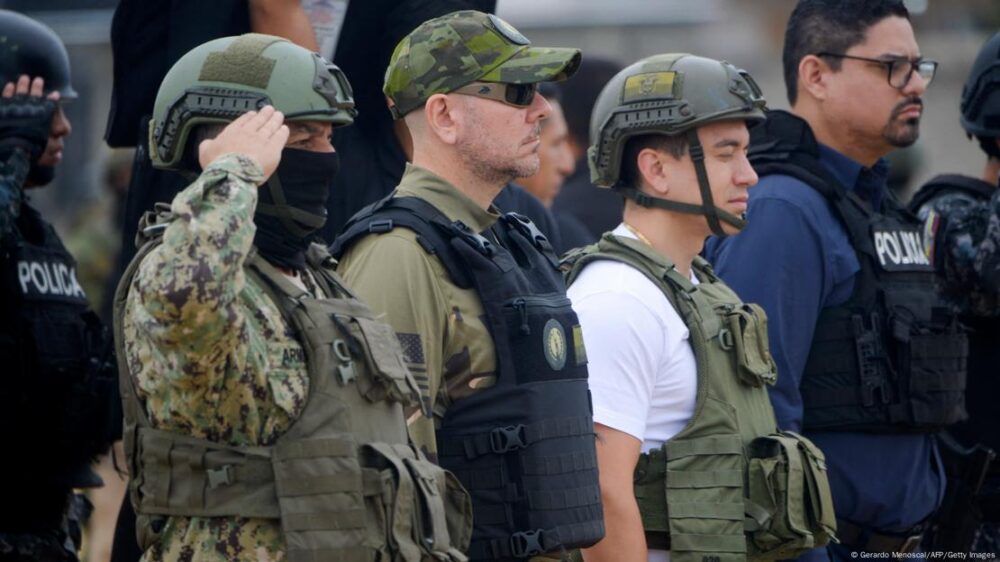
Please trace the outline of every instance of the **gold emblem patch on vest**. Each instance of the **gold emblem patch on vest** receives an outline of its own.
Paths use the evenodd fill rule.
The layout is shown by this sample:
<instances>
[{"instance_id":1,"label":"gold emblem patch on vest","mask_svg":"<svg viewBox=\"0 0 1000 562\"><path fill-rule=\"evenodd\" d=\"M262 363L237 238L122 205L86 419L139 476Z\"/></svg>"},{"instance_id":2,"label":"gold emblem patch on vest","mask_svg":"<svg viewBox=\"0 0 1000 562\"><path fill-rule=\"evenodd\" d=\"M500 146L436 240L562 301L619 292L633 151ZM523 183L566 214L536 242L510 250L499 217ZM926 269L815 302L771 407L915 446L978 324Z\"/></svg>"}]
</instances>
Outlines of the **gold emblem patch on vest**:
<instances>
[{"instance_id":1,"label":"gold emblem patch on vest","mask_svg":"<svg viewBox=\"0 0 1000 562\"><path fill-rule=\"evenodd\" d=\"M564 368L567 357L567 341L564 329L560 323L554 319L549 319L545 325L543 331L543 348L546 359L552 369L558 371Z\"/></svg>"}]
</instances>

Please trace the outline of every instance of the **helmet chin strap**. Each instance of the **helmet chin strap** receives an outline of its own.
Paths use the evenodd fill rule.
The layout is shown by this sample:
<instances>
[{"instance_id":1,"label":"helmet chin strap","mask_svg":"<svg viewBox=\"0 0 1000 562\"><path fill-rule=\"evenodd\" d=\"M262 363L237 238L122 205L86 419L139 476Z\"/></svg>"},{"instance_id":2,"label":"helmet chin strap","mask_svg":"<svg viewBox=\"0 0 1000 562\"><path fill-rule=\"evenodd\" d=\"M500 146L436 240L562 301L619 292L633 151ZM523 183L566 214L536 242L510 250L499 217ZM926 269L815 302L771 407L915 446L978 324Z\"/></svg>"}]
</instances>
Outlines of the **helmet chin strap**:
<instances>
[{"instance_id":1,"label":"helmet chin strap","mask_svg":"<svg viewBox=\"0 0 1000 562\"><path fill-rule=\"evenodd\" d=\"M744 218L738 217L715 206L704 161L705 157L703 148L698 137L696 129L690 129L687 134L689 145L688 150L695 167L702 201L702 205L684 203L651 196L634 188L618 189L622 195L633 200L641 206L651 208L659 208L689 214L696 214L704 216L712 233L720 237L728 236L720 222L724 222L741 231L747 224Z\"/></svg>"}]
</instances>

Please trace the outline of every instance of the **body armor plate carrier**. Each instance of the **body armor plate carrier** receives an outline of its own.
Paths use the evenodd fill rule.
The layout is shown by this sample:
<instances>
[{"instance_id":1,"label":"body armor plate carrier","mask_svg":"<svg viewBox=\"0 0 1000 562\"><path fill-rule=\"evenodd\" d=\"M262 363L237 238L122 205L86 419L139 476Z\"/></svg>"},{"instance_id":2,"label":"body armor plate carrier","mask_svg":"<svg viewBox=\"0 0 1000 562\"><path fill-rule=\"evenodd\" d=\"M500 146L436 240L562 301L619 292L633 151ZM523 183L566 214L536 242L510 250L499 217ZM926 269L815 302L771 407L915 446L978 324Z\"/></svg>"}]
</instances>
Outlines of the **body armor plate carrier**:
<instances>
[{"instance_id":1,"label":"body armor plate carrier","mask_svg":"<svg viewBox=\"0 0 1000 562\"><path fill-rule=\"evenodd\" d=\"M547 240L527 218L511 213L505 215L484 235L471 231L465 224L448 220L439 210L419 198L391 196L364 209L352 219L331 249L337 257L358 238L403 227L416 231L420 245L440 259L455 285L478 292L495 346L498 364L496 384L450 405L436 433L440 464L455 473L472 495L475 527L469 557L474 560L521 559L542 553L588 546L602 538L604 530L596 463L595 440L586 376L586 359L578 320L569 303L556 258Z\"/></svg>"},{"instance_id":2,"label":"body armor plate carrier","mask_svg":"<svg viewBox=\"0 0 1000 562\"><path fill-rule=\"evenodd\" d=\"M634 472L634 488L649 548L670 549L673 562L764 560L792 558L809 549L822 546L834 536L836 524L823 453L807 439L791 432L778 432L765 386L776 382L776 370L768 349L766 317L759 305L745 304L715 276L707 262L699 258L692 265L700 282L696 285L677 271L673 264L643 243L608 233L595 245L573 251L563 259L570 284L591 261L614 260L633 267L658 286L690 330L690 341L697 363L697 394L694 415L685 428L660 448L641 455Z\"/></svg>"},{"instance_id":3,"label":"body armor plate carrier","mask_svg":"<svg viewBox=\"0 0 1000 562\"><path fill-rule=\"evenodd\" d=\"M110 410L114 395L115 369L110 335L90 307L77 277L75 261L63 245L52 226L42 220L37 211L25 205L18 226L0 242L0 362L4 370L4 390L0 392L0 418L16 441L6 444L14 451L27 446L33 450L41 443L49 444L35 455L35 463L10 463L5 472L29 471L12 481L23 483L22 477L51 486L88 487L100 484L89 468L95 457L106 451L112 440ZM15 427L27 428L20 431L9 429Z\"/></svg>"},{"instance_id":4,"label":"body armor plate carrier","mask_svg":"<svg viewBox=\"0 0 1000 562\"><path fill-rule=\"evenodd\" d=\"M323 247L314 244L307 254L307 265L328 298L314 299L253 252L247 260L247 272L267 290L305 350L310 384L305 410L273 446L232 446L155 429L146 416L125 363L121 328L125 300L139 262L160 242L158 236L145 244L124 275L115 298L115 336L119 346L120 380L126 416L125 445L131 475L130 494L139 516L140 547L147 549L154 538L149 521L151 516L246 517L280 519L291 562L394 560L466 560L462 552L471 535L471 504L454 476L430 462L409 442L402 408L418 399L417 385L405 367L395 334L345 288L333 271L334 263ZM140 232L156 230L142 224ZM161 226L170 216L159 216Z\"/></svg>"},{"instance_id":5,"label":"body armor plate carrier","mask_svg":"<svg viewBox=\"0 0 1000 562\"><path fill-rule=\"evenodd\" d=\"M821 310L800 387L804 409L804 429L811 431L840 430L888 433L934 431L965 418L964 396L968 347L965 331L936 293L933 269L925 253L920 222L888 197L881 212L873 212L869 205L839 183L818 160L818 144L806 122L785 111L770 111L766 123L751 130L750 160L760 177L779 173L801 180L824 196L845 228L861 267L848 302Z\"/></svg>"}]
</instances>

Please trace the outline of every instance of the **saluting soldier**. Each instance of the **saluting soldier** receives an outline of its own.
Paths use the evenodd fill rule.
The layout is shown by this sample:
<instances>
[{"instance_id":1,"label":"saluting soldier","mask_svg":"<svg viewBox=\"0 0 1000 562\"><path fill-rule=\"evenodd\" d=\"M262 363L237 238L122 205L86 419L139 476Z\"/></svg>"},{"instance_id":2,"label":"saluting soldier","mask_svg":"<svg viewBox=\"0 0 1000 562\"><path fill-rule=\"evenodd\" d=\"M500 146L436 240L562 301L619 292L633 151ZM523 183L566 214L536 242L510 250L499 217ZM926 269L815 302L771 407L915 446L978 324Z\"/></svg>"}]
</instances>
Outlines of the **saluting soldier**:
<instances>
[{"instance_id":1,"label":"saluting soldier","mask_svg":"<svg viewBox=\"0 0 1000 562\"><path fill-rule=\"evenodd\" d=\"M355 114L348 81L336 66L285 39L251 34L214 40L190 51L169 71L158 91L148 149L155 167L183 172L195 180L139 228L144 244L124 275L115 298L115 320L126 421L124 432L139 539L146 561L462 560L470 529L467 494L409 443L402 408L417 399L416 384L404 366L396 337L342 284L324 247L312 242L325 220L325 205L339 160L330 140L332 128L351 124Z\"/></svg>"}]
</instances>

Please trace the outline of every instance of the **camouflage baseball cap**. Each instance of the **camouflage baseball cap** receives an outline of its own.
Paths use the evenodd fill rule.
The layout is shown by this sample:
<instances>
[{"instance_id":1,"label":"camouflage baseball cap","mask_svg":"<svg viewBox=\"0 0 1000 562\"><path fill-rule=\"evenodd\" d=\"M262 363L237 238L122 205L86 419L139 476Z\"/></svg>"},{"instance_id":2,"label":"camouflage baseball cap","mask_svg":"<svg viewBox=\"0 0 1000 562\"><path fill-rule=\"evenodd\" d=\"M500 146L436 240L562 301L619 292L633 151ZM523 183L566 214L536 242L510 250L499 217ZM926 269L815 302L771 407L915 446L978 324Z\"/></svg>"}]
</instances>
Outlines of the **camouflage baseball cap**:
<instances>
[{"instance_id":1,"label":"camouflage baseball cap","mask_svg":"<svg viewBox=\"0 0 1000 562\"><path fill-rule=\"evenodd\" d=\"M390 109L395 120L423 105L430 96L439 93L447 93L475 81L521 84L565 80L574 74L582 58L579 49L535 47L511 25L495 15L465 9L429 20L420 25L396 46L386 72L383 91L392 102Z\"/></svg>"}]
</instances>

